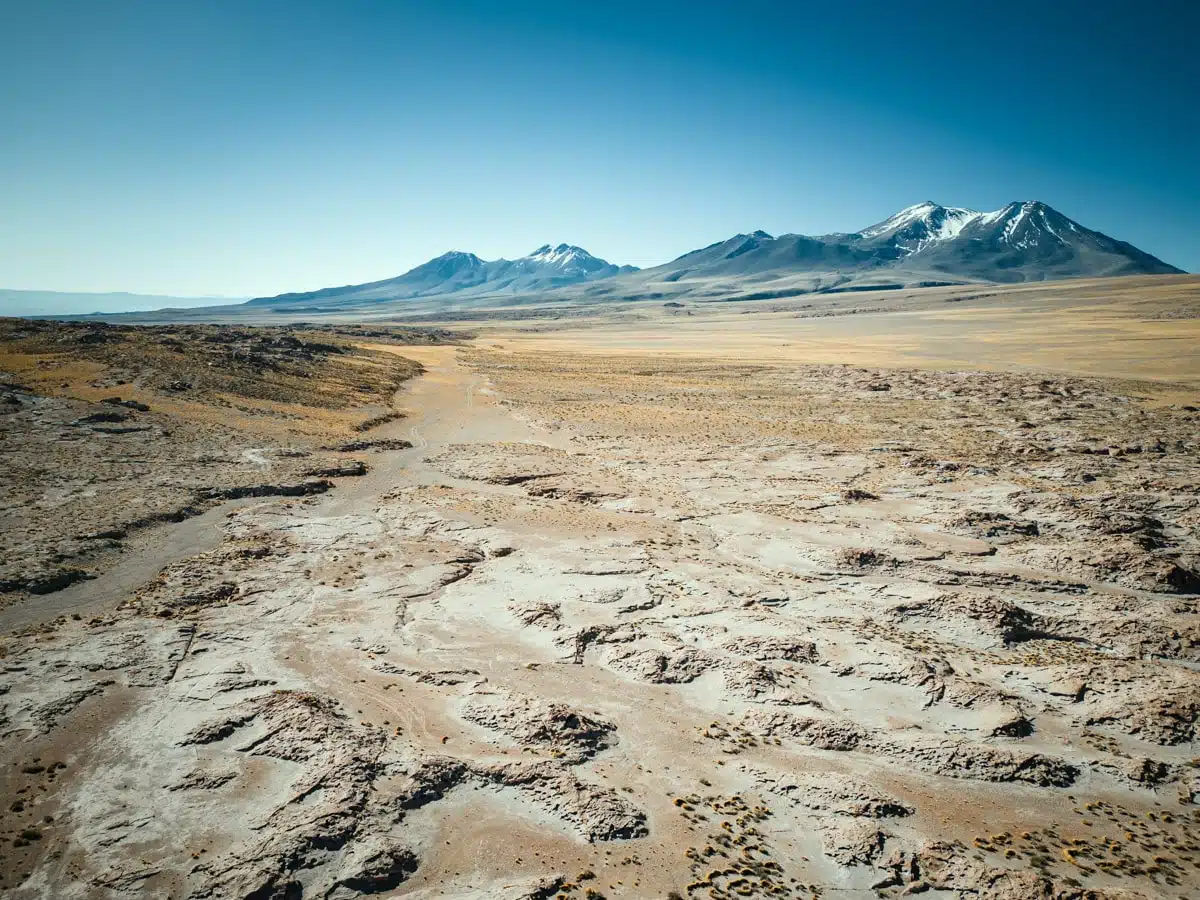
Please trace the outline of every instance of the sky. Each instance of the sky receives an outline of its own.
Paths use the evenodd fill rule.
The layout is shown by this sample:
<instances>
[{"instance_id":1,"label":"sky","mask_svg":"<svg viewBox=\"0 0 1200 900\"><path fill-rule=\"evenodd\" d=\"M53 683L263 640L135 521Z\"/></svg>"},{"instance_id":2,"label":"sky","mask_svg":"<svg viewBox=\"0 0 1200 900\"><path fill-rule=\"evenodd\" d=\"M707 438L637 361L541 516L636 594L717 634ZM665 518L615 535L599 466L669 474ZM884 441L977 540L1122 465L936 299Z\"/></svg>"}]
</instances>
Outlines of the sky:
<instances>
[{"instance_id":1,"label":"sky","mask_svg":"<svg viewBox=\"0 0 1200 900\"><path fill-rule=\"evenodd\" d=\"M742 231L821 233L858 230L923 200L989 210L1015 200L1040 199L1079 221L1191 271L1200 271L1200 4L1157 0L1008 0L1004 3L857 1L725 3L406 2L217 0L195 3L0 0L0 289L250 297L385 279L453 248L490 258L522 256L543 243L571 242L613 262L648 267Z\"/></svg>"}]
</instances>

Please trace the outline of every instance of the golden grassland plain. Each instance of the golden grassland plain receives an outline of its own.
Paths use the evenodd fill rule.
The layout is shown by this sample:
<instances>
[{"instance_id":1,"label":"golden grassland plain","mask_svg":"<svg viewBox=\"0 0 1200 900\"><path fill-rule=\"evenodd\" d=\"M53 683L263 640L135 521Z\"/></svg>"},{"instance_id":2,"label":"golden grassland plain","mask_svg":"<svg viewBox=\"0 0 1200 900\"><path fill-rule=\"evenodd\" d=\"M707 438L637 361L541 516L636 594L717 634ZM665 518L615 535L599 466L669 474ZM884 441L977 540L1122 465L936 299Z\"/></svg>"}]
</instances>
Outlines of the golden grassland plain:
<instances>
[{"instance_id":1,"label":"golden grassland plain","mask_svg":"<svg viewBox=\"0 0 1200 900\"><path fill-rule=\"evenodd\" d=\"M156 409L189 420L277 434L335 435L350 430L367 407L389 408L397 386L420 371L418 366L379 349L366 349L344 335L301 328L254 329L207 326L104 327L23 326L20 319L0 324L0 371L46 395L95 402L125 390L153 400Z\"/></svg>"},{"instance_id":2,"label":"golden grassland plain","mask_svg":"<svg viewBox=\"0 0 1200 900\"><path fill-rule=\"evenodd\" d=\"M693 316L640 304L641 318L606 321L606 313L579 321L517 327L502 323L477 328L483 335L511 346L598 353L635 352L767 362L1026 370L1162 381L1200 387L1200 275L1047 282L1033 285L932 289L939 299L932 303L899 292L859 293L819 316L804 308L806 299L738 304L691 304Z\"/></svg>"}]
</instances>

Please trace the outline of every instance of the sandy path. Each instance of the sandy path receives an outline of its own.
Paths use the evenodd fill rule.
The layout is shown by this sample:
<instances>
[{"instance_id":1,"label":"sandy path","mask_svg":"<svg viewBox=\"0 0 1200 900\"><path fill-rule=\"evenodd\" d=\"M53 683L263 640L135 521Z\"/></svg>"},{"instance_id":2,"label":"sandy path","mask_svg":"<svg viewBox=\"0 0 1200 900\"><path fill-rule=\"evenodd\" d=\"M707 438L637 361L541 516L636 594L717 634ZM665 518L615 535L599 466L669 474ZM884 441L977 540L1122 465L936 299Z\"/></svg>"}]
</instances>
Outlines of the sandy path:
<instances>
[{"instance_id":1,"label":"sandy path","mask_svg":"<svg viewBox=\"0 0 1200 900\"><path fill-rule=\"evenodd\" d=\"M229 509L245 505L245 501L233 501L180 523L160 527L131 541L126 550L109 569L95 579L77 583L57 592L0 609L0 631L5 632L27 628L66 615L90 616L109 611L157 574L165 565L216 548L224 538L223 524Z\"/></svg>"}]
</instances>

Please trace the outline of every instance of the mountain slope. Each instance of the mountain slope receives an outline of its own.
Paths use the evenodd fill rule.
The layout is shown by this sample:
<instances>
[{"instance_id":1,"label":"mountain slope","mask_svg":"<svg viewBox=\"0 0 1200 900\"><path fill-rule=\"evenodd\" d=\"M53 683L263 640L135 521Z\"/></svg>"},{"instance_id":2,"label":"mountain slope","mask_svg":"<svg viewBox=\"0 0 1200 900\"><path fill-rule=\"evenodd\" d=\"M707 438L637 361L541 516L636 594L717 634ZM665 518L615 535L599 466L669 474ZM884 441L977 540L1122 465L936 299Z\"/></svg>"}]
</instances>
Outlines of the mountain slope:
<instances>
[{"instance_id":1,"label":"mountain slope","mask_svg":"<svg viewBox=\"0 0 1200 900\"><path fill-rule=\"evenodd\" d=\"M871 268L887 264L896 258L895 253L863 245L859 242L789 234L773 237L760 230L748 235L739 234L723 242L686 254L670 263L643 271L647 276L670 282L692 277L730 276L759 280L771 279L788 272L828 271Z\"/></svg>"},{"instance_id":2,"label":"mountain slope","mask_svg":"<svg viewBox=\"0 0 1200 900\"><path fill-rule=\"evenodd\" d=\"M488 262L471 253L451 251L412 269L399 276L371 283L323 289L310 292L284 294L250 301L254 305L273 305L318 302L323 306L346 306L441 295L466 294L537 292L636 271L636 267L616 265L594 256L581 248L563 243L556 246L544 245L528 255L514 260L500 259Z\"/></svg>"},{"instance_id":3,"label":"mountain slope","mask_svg":"<svg viewBox=\"0 0 1200 900\"><path fill-rule=\"evenodd\" d=\"M872 273L900 278L944 275L960 279L1014 282L1076 276L1180 273L1178 269L1129 244L1088 229L1039 201L1013 202L999 210L985 213L926 201L903 210L883 221L855 233L839 233L813 237L791 234L774 237L761 231L743 234L684 255L671 262L642 273L648 279L675 283L684 279L735 277L762 282L793 273L835 273L845 278Z\"/></svg>"},{"instance_id":4,"label":"mountain slope","mask_svg":"<svg viewBox=\"0 0 1200 900\"><path fill-rule=\"evenodd\" d=\"M921 251L924 259L933 269L996 281L1024 281L1076 276L1103 276L1145 274L1178 274L1183 271L1127 243L1086 228L1043 203L1033 201L1011 204L995 212L974 215L953 239L930 241Z\"/></svg>"}]
</instances>

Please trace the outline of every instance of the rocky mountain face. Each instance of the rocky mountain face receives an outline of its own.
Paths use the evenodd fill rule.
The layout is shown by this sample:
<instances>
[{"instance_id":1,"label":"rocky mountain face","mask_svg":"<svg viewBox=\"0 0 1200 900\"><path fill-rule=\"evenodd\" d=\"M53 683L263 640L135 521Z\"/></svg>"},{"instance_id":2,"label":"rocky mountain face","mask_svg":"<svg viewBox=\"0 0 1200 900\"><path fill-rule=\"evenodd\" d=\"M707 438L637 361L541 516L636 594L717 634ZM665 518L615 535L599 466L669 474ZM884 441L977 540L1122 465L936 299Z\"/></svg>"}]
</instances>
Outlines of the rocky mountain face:
<instances>
[{"instance_id":1,"label":"rocky mountain face","mask_svg":"<svg viewBox=\"0 0 1200 900\"><path fill-rule=\"evenodd\" d=\"M512 260L502 259L487 261L469 252L451 251L412 269L397 277L371 283L331 288L310 292L285 294L251 301L255 305L318 302L321 306L357 304L451 294L537 292L636 271L635 267L612 264L577 246L561 243L556 246L543 245L528 255Z\"/></svg>"},{"instance_id":2,"label":"rocky mountain face","mask_svg":"<svg viewBox=\"0 0 1200 900\"><path fill-rule=\"evenodd\" d=\"M967 277L998 281L1040 280L1059 277L1147 274L1177 274L1182 271L1131 245L1084 227L1042 202L1013 202L999 210L985 213L943 207L928 202L901 212L908 220L896 224L893 220L865 231L862 238L893 246L905 261L919 258L932 269Z\"/></svg>"},{"instance_id":3,"label":"rocky mountain face","mask_svg":"<svg viewBox=\"0 0 1200 900\"><path fill-rule=\"evenodd\" d=\"M666 265L647 270L647 275L667 281L713 276L763 276L810 272L866 273L875 270L948 276L952 279L1015 282L1067 277L1181 273L1178 269L1129 244L1088 229L1039 201L1015 202L991 213L943 206L928 201L900 211L884 221L854 233L838 233L814 237L791 234L774 237L762 231L743 234L687 254Z\"/></svg>"}]
</instances>

